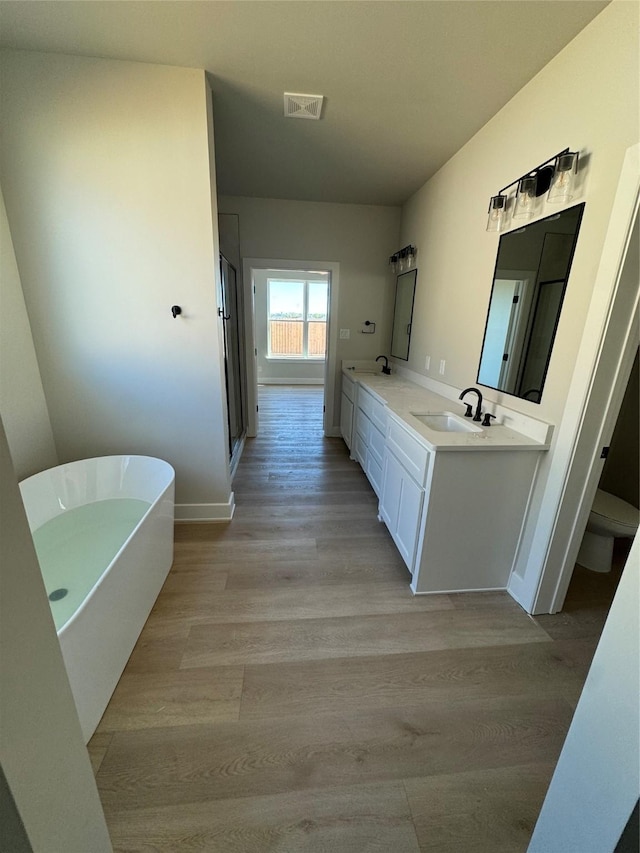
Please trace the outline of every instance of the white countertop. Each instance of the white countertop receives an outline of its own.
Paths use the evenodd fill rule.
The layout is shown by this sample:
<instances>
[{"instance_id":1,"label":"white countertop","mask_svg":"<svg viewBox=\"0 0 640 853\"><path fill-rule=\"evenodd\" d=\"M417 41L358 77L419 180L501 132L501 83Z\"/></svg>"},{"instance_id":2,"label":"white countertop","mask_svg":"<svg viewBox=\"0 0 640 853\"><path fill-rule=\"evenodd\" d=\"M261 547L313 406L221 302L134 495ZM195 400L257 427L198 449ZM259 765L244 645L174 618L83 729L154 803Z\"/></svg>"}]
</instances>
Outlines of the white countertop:
<instances>
[{"instance_id":1,"label":"white countertop","mask_svg":"<svg viewBox=\"0 0 640 853\"><path fill-rule=\"evenodd\" d=\"M449 412L460 416L464 414L464 405L460 402L452 401L397 375L374 374L345 368L343 373L364 387L387 406L389 414L397 420L431 450L448 451L479 451L529 450L536 451L548 450L549 446L494 421L490 427L483 427L477 422L473 422L473 426L480 427L481 432L450 432L434 430L414 417L413 412L422 414ZM475 408L476 398L470 395L468 400Z\"/></svg>"}]
</instances>

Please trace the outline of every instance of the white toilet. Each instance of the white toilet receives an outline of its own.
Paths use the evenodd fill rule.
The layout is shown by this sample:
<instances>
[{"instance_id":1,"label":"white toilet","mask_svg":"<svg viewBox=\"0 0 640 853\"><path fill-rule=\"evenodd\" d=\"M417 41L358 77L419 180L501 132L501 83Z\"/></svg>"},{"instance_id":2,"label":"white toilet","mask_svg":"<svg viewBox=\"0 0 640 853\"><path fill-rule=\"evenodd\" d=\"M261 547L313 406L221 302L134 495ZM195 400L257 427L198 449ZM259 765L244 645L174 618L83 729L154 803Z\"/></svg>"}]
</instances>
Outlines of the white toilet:
<instances>
[{"instance_id":1,"label":"white toilet","mask_svg":"<svg viewBox=\"0 0 640 853\"><path fill-rule=\"evenodd\" d=\"M577 563L593 571L605 573L611 571L614 538L634 538L639 525L640 511L627 502L598 488L577 558Z\"/></svg>"}]
</instances>

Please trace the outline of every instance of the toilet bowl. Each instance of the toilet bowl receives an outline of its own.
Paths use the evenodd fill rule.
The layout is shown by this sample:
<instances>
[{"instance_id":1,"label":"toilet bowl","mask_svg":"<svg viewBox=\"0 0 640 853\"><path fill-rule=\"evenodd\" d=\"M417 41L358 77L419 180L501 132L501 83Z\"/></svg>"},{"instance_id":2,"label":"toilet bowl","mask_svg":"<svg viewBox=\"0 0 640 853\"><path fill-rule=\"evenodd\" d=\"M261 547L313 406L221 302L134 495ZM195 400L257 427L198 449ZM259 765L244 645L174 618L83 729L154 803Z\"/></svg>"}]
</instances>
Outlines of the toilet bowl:
<instances>
[{"instance_id":1,"label":"toilet bowl","mask_svg":"<svg viewBox=\"0 0 640 853\"><path fill-rule=\"evenodd\" d=\"M633 538L638 530L640 511L627 502L598 488L577 558L577 564L596 572L610 572L612 565L613 546L615 538Z\"/></svg>"}]
</instances>

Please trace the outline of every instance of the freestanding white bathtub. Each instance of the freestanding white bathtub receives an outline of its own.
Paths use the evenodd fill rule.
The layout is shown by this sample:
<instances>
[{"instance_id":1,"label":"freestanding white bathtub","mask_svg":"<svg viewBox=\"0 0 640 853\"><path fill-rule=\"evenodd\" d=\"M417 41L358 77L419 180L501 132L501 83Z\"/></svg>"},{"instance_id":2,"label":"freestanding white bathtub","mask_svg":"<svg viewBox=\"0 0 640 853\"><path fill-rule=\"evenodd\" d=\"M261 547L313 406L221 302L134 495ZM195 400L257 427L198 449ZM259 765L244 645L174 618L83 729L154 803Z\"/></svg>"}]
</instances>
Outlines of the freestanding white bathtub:
<instances>
[{"instance_id":1,"label":"freestanding white bathtub","mask_svg":"<svg viewBox=\"0 0 640 853\"><path fill-rule=\"evenodd\" d=\"M162 460L141 456L110 456L68 463L30 477L19 484L40 564L85 741L89 740L102 716L173 561L174 469Z\"/></svg>"}]
</instances>

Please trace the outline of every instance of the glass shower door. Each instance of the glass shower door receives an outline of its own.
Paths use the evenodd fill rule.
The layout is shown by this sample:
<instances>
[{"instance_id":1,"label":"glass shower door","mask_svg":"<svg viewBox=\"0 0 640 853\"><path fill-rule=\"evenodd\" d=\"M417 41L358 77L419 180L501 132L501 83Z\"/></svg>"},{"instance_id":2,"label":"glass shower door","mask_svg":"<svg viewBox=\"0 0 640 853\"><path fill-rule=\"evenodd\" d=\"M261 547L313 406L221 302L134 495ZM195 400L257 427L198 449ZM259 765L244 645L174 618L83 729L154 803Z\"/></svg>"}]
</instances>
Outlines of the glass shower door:
<instances>
[{"instance_id":1,"label":"glass shower door","mask_svg":"<svg viewBox=\"0 0 640 853\"><path fill-rule=\"evenodd\" d=\"M236 270L223 255L220 255L221 279L221 293L219 299L219 312L223 320L224 338L224 353L229 441L229 454L232 459L239 448L246 431L246 411L244 350L242 302L238 287Z\"/></svg>"}]
</instances>

